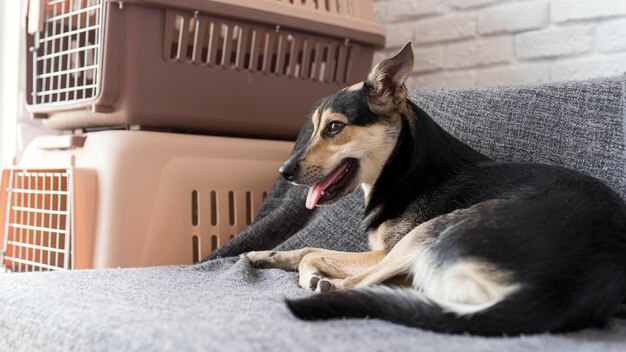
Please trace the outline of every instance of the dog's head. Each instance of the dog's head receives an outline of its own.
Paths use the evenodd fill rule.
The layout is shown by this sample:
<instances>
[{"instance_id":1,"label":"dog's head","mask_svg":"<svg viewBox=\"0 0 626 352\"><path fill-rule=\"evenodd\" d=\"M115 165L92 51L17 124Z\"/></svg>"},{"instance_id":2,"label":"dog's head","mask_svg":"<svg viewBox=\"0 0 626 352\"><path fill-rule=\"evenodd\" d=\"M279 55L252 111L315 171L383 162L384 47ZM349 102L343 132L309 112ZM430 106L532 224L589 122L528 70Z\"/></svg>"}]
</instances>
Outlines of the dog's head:
<instances>
[{"instance_id":1,"label":"dog's head","mask_svg":"<svg viewBox=\"0 0 626 352\"><path fill-rule=\"evenodd\" d=\"M396 144L401 126L401 114L407 108L405 101L407 91L404 83L413 68L413 52L408 42L397 54L382 61L373 68L365 81L355 84L319 101L313 109L308 123L300 137L292 154L279 170L282 176L289 181L296 184L310 185L306 203L307 208L312 209L317 205L332 203L362 185L367 192L374 184Z\"/></svg>"}]
</instances>

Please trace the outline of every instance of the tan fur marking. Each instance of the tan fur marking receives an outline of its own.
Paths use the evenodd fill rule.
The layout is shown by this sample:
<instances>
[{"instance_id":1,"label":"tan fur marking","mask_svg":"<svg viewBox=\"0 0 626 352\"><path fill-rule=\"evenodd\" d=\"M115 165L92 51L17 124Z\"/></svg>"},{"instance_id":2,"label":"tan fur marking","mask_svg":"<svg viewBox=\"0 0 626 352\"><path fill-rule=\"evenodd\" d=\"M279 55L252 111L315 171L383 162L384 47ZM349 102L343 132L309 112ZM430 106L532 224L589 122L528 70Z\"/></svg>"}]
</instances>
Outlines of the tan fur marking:
<instances>
[{"instance_id":1,"label":"tan fur marking","mask_svg":"<svg viewBox=\"0 0 626 352\"><path fill-rule=\"evenodd\" d=\"M317 131L318 126L319 114L319 109L316 109L313 114L311 120L312 118L313 128L314 126L314 131ZM311 137L312 140L315 136L315 134L314 133Z\"/></svg>"},{"instance_id":2,"label":"tan fur marking","mask_svg":"<svg viewBox=\"0 0 626 352\"><path fill-rule=\"evenodd\" d=\"M394 243L398 241L414 228L413 222L406 220L398 220L394 221L387 221L378 226L377 228L369 233L369 239L370 248L385 249L388 243Z\"/></svg>"},{"instance_id":3,"label":"tan fur marking","mask_svg":"<svg viewBox=\"0 0 626 352\"><path fill-rule=\"evenodd\" d=\"M364 82L359 82L346 88L344 89L347 91L354 91L358 90L362 88L364 84Z\"/></svg>"},{"instance_id":4,"label":"tan fur marking","mask_svg":"<svg viewBox=\"0 0 626 352\"><path fill-rule=\"evenodd\" d=\"M439 285L435 288L431 290L431 295L450 302L471 305L480 305L499 301L511 293L519 289L519 285L511 284L510 274L502 270L497 269L494 265L479 260L469 259L464 259L447 268L440 276Z\"/></svg>"},{"instance_id":5,"label":"tan fur marking","mask_svg":"<svg viewBox=\"0 0 626 352\"><path fill-rule=\"evenodd\" d=\"M301 249L288 251L254 251L246 253L244 256L254 263L263 262L265 267L278 268L289 270L297 270L298 267L303 258L308 254L319 250L316 248L306 247Z\"/></svg>"},{"instance_id":6,"label":"tan fur marking","mask_svg":"<svg viewBox=\"0 0 626 352\"><path fill-rule=\"evenodd\" d=\"M350 125L346 125L342 131L337 135L333 138L327 140L328 143L334 145L342 145L351 141L355 139L356 136L354 135L361 126ZM334 121L338 121L347 124L349 120L345 115L327 110L326 110L323 117L324 123L324 127Z\"/></svg>"},{"instance_id":7,"label":"tan fur marking","mask_svg":"<svg viewBox=\"0 0 626 352\"><path fill-rule=\"evenodd\" d=\"M376 251L357 253L353 253L329 251L317 251L306 255L301 262L299 268L300 271L305 271L309 268L314 268L328 278L338 278L342 279L351 276L355 275L378 263L387 254L383 251Z\"/></svg>"},{"instance_id":8,"label":"tan fur marking","mask_svg":"<svg viewBox=\"0 0 626 352\"><path fill-rule=\"evenodd\" d=\"M302 288L309 289L315 289L310 286L312 277L321 275L327 278L340 280L357 275L378 263L385 257L386 252L382 251L376 251L356 253L342 252L307 247L302 249L289 251L268 251L250 252L244 255L254 264L263 263L263 267L268 268L277 268L289 270L298 270L300 275L299 283Z\"/></svg>"},{"instance_id":9,"label":"tan fur marking","mask_svg":"<svg viewBox=\"0 0 626 352\"><path fill-rule=\"evenodd\" d=\"M320 276L330 283L335 280L342 280L348 277L359 274L384 259L385 253L380 251L359 253L349 253L320 250L319 252L311 253L305 256L301 262L298 269L300 275L299 282L300 286L304 288L320 292L322 289L320 284L312 285L311 282L314 276L321 280Z\"/></svg>"},{"instance_id":10,"label":"tan fur marking","mask_svg":"<svg viewBox=\"0 0 626 352\"><path fill-rule=\"evenodd\" d=\"M342 114L326 109L322 114L319 129L312 138L307 150L305 151L301 165L304 177L302 181L308 183L318 182L337 168L342 160L349 158L355 158L360 160L360 168L358 184L373 185L381 171L395 145L399 131L399 120L390 120L385 123L366 126L346 125L341 132L332 138L326 138L321 136L328 123L333 121L348 122L348 118ZM315 178L307 176L315 173Z\"/></svg>"},{"instance_id":11,"label":"tan fur marking","mask_svg":"<svg viewBox=\"0 0 626 352\"><path fill-rule=\"evenodd\" d=\"M326 124L330 123L332 121L339 121L344 123L348 123L348 117L340 113L334 112L329 109L328 109L324 111L323 119L322 119L325 123Z\"/></svg>"},{"instance_id":12,"label":"tan fur marking","mask_svg":"<svg viewBox=\"0 0 626 352\"><path fill-rule=\"evenodd\" d=\"M338 280L334 282L335 287L340 290L365 287L381 283L396 276L409 274L413 266L415 259L415 255L419 254L424 244L424 238L428 237L426 232L417 227L406 235L380 262L357 275L349 277L343 280Z\"/></svg>"}]
</instances>

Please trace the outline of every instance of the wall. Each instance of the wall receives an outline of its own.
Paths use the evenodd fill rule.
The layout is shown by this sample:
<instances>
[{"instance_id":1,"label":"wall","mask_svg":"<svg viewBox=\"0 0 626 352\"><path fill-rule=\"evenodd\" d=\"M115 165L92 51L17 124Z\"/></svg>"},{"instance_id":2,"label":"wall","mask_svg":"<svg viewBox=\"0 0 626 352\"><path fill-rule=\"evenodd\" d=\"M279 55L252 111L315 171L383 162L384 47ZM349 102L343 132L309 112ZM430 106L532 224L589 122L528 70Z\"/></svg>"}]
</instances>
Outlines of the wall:
<instances>
[{"instance_id":1,"label":"wall","mask_svg":"<svg viewBox=\"0 0 626 352\"><path fill-rule=\"evenodd\" d=\"M18 90L19 74L19 52L20 42L19 27L21 18L20 15L20 9L22 5L23 1L14 1L0 0L0 167L5 167L11 165L11 162L16 153L17 139L16 127L18 115L21 113L21 96Z\"/></svg>"},{"instance_id":2,"label":"wall","mask_svg":"<svg viewBox=\"0 0 626 352\"><path fill-rule=\"evenodd\" d=\"M607 76L626 72L626 0L375 0L374 11L378 21L385 24L387 35L387 48L377 53L375 61L396 50L409 40L413 41L414 52L416 58L414 72L407 84L411 89L423 89L533 83Z\"/></svg>"}]
</instances>

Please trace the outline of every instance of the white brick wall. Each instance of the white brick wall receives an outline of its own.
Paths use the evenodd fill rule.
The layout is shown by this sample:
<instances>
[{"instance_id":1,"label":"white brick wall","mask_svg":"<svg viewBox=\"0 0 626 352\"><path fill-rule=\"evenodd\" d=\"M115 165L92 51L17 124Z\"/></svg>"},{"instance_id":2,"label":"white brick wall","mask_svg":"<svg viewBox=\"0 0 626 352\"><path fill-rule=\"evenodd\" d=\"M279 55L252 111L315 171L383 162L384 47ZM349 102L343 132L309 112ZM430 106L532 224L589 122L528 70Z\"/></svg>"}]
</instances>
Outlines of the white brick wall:
<instances>
[{"instance_id":1,"label":"white brick wall","mask_svg":"<svg viewBox=\"0 0 626 352\"><path fill-rule=\"evenodd\" d=\"M622 20L608 21L599 25L597 28L597 47L600 52L605 52L626 51L626 19L620 19Z\"/></svg>"},{"instance_id":2,"label":"white brick wall","mask_svg":"<svg viewBox=\"0 0 626 352\"><path fill-rule=\"evenodd\" d=\"M387 31L387 47L376 54L375 61L395 51L409 40L413 41L414 52L416 57L414 71L408 82L408 86L413 89L488 86L506 84L540 83L560 80L581 79L613 75L626 72L626 0L375 0L374 10L378 21L384 23Z\"/></svg>"},{"instance_id":3,"label":"white brick wall","mask_svg":"<svg viewBox=\"0 0 626 352\"><path fill-rule=\"evenodd\" d=\"M512 33L528 30L539 29L546 27L549 19L548 4L544 1L527 1L529 2L510 3L506 3L482 10L478 14L478 34L494 34L511 32Z\"/></svg>"},{"instance_id":4,"label":"white brick wall","mask_svg":"<svg viewBox=\"0 0 626 352\"><path fill-rule=\"evenodd\" d=\"M554 22L558 23L575 20L584 20L598 18L603 18L622 15L626 15L626 1L620 0L552 0L552 6L551 17Z\"/></svg>"},{"instance_id":5,"label":"white brick wall","mask_svg":"<svg viewBox=\"0 0 626 352\"><path fill-rule=\"evenodd\" d=\"M593 26L586 24L584 25L578 25L561 28L552 28L524 33L515 36L515 42L517 57L520 59L539 59L553 57L569 56L577 54L589 53L592 49Z\"/></svg>"},{"instance_id":6,"label":"white brick wall","mask_svg":"<svg viewBox=\"0 0 626 352\"><path fill-rule=\"evenodd\" d=\"M428 43L449 41L462 39L471 37L475 31L475 17L470 14L462 13L453 14L435 17L431 19L423 19L406 25L412 26L413 32L420 34L413 37L415 44L424 44Z\"/></svg>"},{"instance_id":7,"label":"white brick wall","mask_svg":"<svg viewBox=\"0 0 626 352\"><path fill-rule=\"evenodd\" d=\"M482 66L510 62L513 53L512 42L503 38L496 37L494 38L476 39L447 45L444 49L443 69L458 69Z\"/></svg>"}]
</instances>

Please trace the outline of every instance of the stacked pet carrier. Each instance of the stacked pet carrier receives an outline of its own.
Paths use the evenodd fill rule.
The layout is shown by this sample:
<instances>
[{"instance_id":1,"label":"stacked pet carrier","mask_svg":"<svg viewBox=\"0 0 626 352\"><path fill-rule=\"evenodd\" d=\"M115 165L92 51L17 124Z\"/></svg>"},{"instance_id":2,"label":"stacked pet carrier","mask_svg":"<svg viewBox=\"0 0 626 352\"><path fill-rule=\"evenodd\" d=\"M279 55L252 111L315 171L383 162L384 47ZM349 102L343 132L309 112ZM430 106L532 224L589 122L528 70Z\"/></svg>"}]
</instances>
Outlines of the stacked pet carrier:
<instances>
[{"instance_id":1,"label":"stacked pet carrier","mask_svg":"<svg viewBox=\"0 0 626 352\"><path fill-rule=\"evenodd\" d=\"M2 191L0 195L0 266L11 272L194 263L250 225L276 176L276 169L286 157L310 107L316 100L366 76L375 49L384 43L383 29L372 21L372 0L29 0L27 27L27 105L33 117L64 134L35 138L16 165L2 171Z\"/></svg>"}]
</instances>

